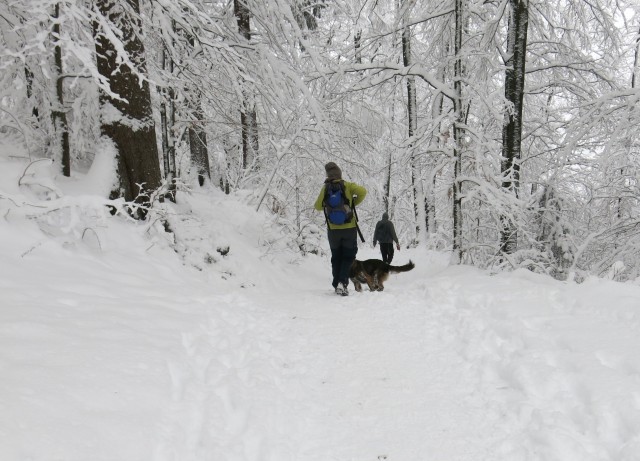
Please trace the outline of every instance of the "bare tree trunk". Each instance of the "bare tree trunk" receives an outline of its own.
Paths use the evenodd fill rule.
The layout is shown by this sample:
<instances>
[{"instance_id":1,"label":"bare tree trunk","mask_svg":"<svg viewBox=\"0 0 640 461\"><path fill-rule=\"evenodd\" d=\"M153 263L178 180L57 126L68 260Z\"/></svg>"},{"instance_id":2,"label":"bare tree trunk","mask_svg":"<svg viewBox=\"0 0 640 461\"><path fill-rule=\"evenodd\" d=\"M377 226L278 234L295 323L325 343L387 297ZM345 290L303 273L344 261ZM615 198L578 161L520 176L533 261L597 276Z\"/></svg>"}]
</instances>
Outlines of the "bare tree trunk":
<instances>
[{"instance_id":1,"label":"bare tree trunk","mask_svg":"<svg viewBox=\"0 0 640 461\"><path fill-rule=\"evenodd\" d=\"M427 186L425 192L425 201L426 227L427 235L434 235L437 231L435 190L436 192L436 170L435 151L439 151L444 150L446 142L441 139L442 134L442 122L439 122L437 128L437 136L433 136L431 142L433 149L429 159L430 174L428 178ZM432 120L440 119L443 112L444 97L441 92L434 98L432 110ZM444 65L441 70L441 75L440 77L442 82L446 82L446 70ZM445 56L448 52L449 47L446 46Z\"/></svg>"},{"instance_id":2,"label":"bare tree trunk","mask_svg":"<svg viewBox=\"0 0 640 461\"><path fill-rule=\"evenodd\" d=\"M391 198L390 196L391 178L393 155L393 150L390 149L388 159L388 165L387 169L385 182L384 186L383 199L384 209L386 213L390 213L390 202Z\"/></svg>"},{"instance_id":3,"label":"bare tree trunk","mask_svg":"<svg viewBox=\"0 0 640 461\"><path fill-rule=\"evenodd\" d=\"M195 119L190 125L188 129L188 134L191 157L191 162L196 168L198 176L198 182L200 186L204 185L206 179L211 179L210 166L208 155L208 149L206 132L203 128L202 123L204 116L201 109L201 103L198 95L198 100L191 105L195 107L194 113Z\"/></svg>"},{"instance_id":4,"label":"bare tree trunk","mask_svg":"<svg viewBox=\"0 0 640 461\"><path fill-rule=\"evenodd\" d=\"M258 130L257 115L255 105L253 102L249 102L246 114L246 129L243 128L246 136L243 135L243 152L247 153L248 165L253 165L253 168L258 168L257 162L259 150L258 137ZM246 97L245 101L251 101L253 98Z\"/></svg>"},{"instance_id":5,"label":"bare tree trunk","mask_svg":"<svg viewBox=\"0 0 640 461\"><path fill-rule=\"evenodd\" d=\"M27 97L30 102L33 95L33 87L34 75L26 63L24 68L25 72L26 87ZM40 122L40 116L39 112L38 107L34 104L32 108L32 115L36 121Z\"/></svg>"},{"instance_id":6,"label":"bare tree trunk","mask_svg":"<svg viewBox=\"0 0 640 461\"><path fill-rule=\"evenodd\" d=\"M243 99L240 116L241 120L242 138L243 145L242 156L242 163L243 169L247 169L251 163L255 164L258 154L258 132L257 117L255 104L249 94L249 90L243 89ZM246 4L246 0L234 0L234 11L237 21L239 33L248 43L251 39L250 16L250 12Z\"/></svg>"},{"instance_id":7,"label":"bare tree trunk","mask_svg":"<svg viewBox=\"0 0 640 461\"><path fill-rule=\"evenodd\" d=\"M453 228L452 263L459 264L462 260L462 193L461 189L462 153L462 148L461 144L463 131L462 88L462 61L461 57L463 22L463 0L455 0L454 14L455 16L454 49L455 58L454 69L454 91L455 95L453 103L454 107L454 116L455 120L453 129L454 147L453 195Z\"/></svg>"},{"instance_id":8,"label":"bare tree trunk","mask_svg":"<svg viewBox=\"0 0 640 461\"><path fill-rule=\"evenodd\" d=\"M174 91L172 87L160 89L162 100L160 107L161 126L162 153L165 178L168 184L168 190L165 197L174 202L176 201L176 180L177 174L175 146L176 142L173 129L175 125L175 114ZM167 56L167 51L164 47L161 54L162 57L161 68L168 71L169 74L173 74L174 64L172 58Z\"/></svg>"},{"instance_id":9,"label":"bare tree trunk","mask_svg":"<svg viewBox=\"0 0 640 461\"><path fill-rule=\"evenodd\" d=\"M158 88L161 96L160 111L160 119L161 143L164 175L168 180L172 176L172 172L169 158L169 143L168 122L167 113L166 92L166 88ZM166 70L166 64L167 54L164 48L161 53L161 68Z\"/></svg>"},{"instance_id":10,"label":"bare tree trunk","mask_svg":"<svg viewBox=\"0 0 640 461\"><path fill-rule=\"evenodd\" d=\"M222 190L228 195L230 192L229 176L229 172L231 167L230 162L233 155L233 150L237 150L232 147L232 146L228 135L224 135L222 140L225 157L224 156L223 164L220 168L221 172L220 179L220 185Z\"/></svg>"},{"instance_id":11,"label":"bare tree trunk","mask_svg":"<svg viewBox=\"0 0 640 461\"><path fill-rule=\"evenodd\" d=\"M421 189L419 182L415 153L413 149L413 143L410 143L408 147L410 151L411 181L414 200L414 214L416 222L416 242L422 241L422 230L424 225L425 219L421 219L424 213L424 195ZM407 102L408 124L408 135L410 139L415 135L417 128L417 102L415 78L412 76L407 76ZM409 25L403 28L402 41L403 63L405 67L409 67L412 63L411 50L411 33ZM405 22L408 14L408 8L404 13L403 21Z\"/></svg>"},{"instance_id":12,"label":"bare tree trunk","mask_svg":"<svg viewBox=\"0 0 640 461\"><path fill-rule=\"evenodd\" d=\"M188 135L191 158L191 163L196 169L198 177L198 182L201 187L204 186L206 178L211 182L211 170L208 152L207 138L204 121L204 112L202 108L202 93L199 88L193 87L191 90L191 95L188 99L187 103L193 118L188 129ZM192 47L196 47L194 37L190 35L189 42Z\"/></svg>"},{"instance_id":13,"label":"bare tree trunk","mask_svg":"<svg viewBox=\"0 0 640 461\"><path fill-rule=\"evenodd\" d=\"M361 40L362 32L363 31L359 30L355 33L354 38L355 59L355 63L360 64L362 63L362 59Z\"/></svg>"},{"instance_id":14,"label":"bare tree trunk","mask_svg":"<svg viewBox=\"0 0 640 461\"><path fill-rule=\"evenodd\" d=\"M631 89L636 90L636 80L640 62L640 30L635 42L634 60L631 75ZM623 195L619 195L616 201L617 214L616 215L618 221L622 220L625 213L624 201L625 202ZM633 139L629 139L629 132L624 136L628 138L624 142L627 153L627 159L625 159L625 163L629 161L628 159L631 154L631 150L634 143ZM621 181L625 187L628 180L625 177L625 167L621 167L619 170ZM629 117L627 120L628 125L633 127L632 114L635 107L630 105L629 110ZM614 243L614 249L617 245L617 242Z\"/></svg>"},{"instance_id":15,"label":"bare tree trunk","mask_svg":"<svg viewBox=\"0 0 640 461\"><path fill-rule=\"evenodd\" d=\"M638 38L636 38L634 57L634 61L632 74L631 85L632 89L636 89L636 79L640 64L640 29L638 33Z\"/></svg>"},{"instance_id":16,"label":"bare tree trunk","mask_svg":"<svg viewBox=\"0 0 640 461\"><path fill-rule=\"evenodd\" d=\"M118 163L119 189L112 192L111 197L123 197L147 207L151 204L150 192L161 186L161 173L154 127L149 86L147 79L140 79L146 72L144 47L137 33L140 29L139 8L138 0L122 0L116 3L108 0L97 0L96 4L98 11L110 23L116 25L123 32L122 43L125 51L136 69L117 61L118 51L107 37L99 24L95 22L93 28L96 45L97 64L98 70L109 82L111 91L121 97L115 98L102 91L99 99L108 112L109 105L120 112L121 118L113 118L103 121L101 126L102 134L112 140L118 151ZM140 209L137 216L143 219L146 215L145 209Z\"/></svg>"},{"instance_id":17,"label":"bare tree trunk","mask_svg":"<svg viewBox=\"0 0 640 461\"><path fill-rule=\"evenodd\" d=\"M57 106L52 113L55 131L57 136L59 136L62 164L62 172L64 176L70 177L71 166L69 134L66 113L64 107L64 94L63 86L64 78L63 74L62 53L60 42L60 3L56 3L54 7L53 23L54 53L54 59L56 70L56 86Z\"/></svg>"},{"instance_id":18,"label":"bare tree trunk","mask_svg":"<svg viewBox=\"0 0 640 461\"><path fill-rule=\"evenodd\" d=\"M502 188L518 197L519 191L522 129L522 118L524 93L528 19L528 0L509 0L510 6L507 47L507 57L505 76L505 97L511 105L510 109L505 115L502 137L502 158L501 171L503 179ZM501 241L501 253L510 254L517 250L517 231L516 224L507 216L502 215L501 220L502 224Z\"/></svg>"}]
</instances>

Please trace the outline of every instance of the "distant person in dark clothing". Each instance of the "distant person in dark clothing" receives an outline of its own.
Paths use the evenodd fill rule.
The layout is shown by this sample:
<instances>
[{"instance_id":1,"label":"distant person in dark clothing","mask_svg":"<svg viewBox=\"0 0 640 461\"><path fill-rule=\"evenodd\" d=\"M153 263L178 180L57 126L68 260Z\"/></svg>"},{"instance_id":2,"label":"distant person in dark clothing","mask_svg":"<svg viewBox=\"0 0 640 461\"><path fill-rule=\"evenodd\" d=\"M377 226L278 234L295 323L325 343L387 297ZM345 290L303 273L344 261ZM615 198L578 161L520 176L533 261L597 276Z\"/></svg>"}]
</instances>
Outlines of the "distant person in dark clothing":
<instances>
[{"instance_id":1,"label":"distant person in dark clothing","mask_svg":"<svg viewBox=\"0 0 640 461\"><path fill-rule=\"evenodd\" d=\"M393 223L389 219L388 213L384 212L382 218L376 225L373 240L373 246L375 247L378 242L380 243L380 248L382 259L385 262L389 264L392 262L394 255L393 243L395 242L397 250L400 250L400 247Z\"/></svg>"}]
</instances>

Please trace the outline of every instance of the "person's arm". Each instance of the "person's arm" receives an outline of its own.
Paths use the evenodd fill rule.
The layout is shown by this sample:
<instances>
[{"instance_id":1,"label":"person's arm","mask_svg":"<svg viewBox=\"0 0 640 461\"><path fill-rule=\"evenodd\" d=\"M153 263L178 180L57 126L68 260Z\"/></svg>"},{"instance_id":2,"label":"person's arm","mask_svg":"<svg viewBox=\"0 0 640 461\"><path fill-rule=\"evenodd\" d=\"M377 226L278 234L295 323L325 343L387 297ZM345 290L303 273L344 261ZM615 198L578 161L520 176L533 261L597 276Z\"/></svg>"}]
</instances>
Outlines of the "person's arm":
<instances>
[{"instance_id":1,"label":"person's arm","mask_svg":"<svg viewBox=\"0 0 640 461\"><path fill-rule=\"evenodd\" d=\"M390 221L391 227L391 231L393 240L395 241L397 250L400 250L399 240L398 240L395 229L394 225Z\"/></svg>"},{"instance_id":2,"label":"person's arm","mask_svg":"<svg viewBox=\"0 0 640 461\"><path fill-rule=\"evenodd\" d=\"M324 185L321 189L320 193L314 205L314 207L317 211L321 211L323 208L323 203L325 192L325 187Z\"/></svg>"},{"instance_id":3,"label":"person's arm","mask_svg":"<svg viewBox=\"0 0 640 461\"><path fill-rule=\"evenodd\" d=\"M373 247L375 247L377 243L378 239L379 230L380 224L380 222L378 222L375 229L373 239Z\"/></svg>"},{"instance_id":4,"label":"person's arm","mask_svg":"<svg viewBox=\"0 0 640 461\"><path fill-rule=\"evenodd\" d=\"M355 206L359 205L364 199L367 193L367 191L364 187L354 183L351 183L351 192L352 196L356 196L354 203Z\"/></svg>"}]
</instances>

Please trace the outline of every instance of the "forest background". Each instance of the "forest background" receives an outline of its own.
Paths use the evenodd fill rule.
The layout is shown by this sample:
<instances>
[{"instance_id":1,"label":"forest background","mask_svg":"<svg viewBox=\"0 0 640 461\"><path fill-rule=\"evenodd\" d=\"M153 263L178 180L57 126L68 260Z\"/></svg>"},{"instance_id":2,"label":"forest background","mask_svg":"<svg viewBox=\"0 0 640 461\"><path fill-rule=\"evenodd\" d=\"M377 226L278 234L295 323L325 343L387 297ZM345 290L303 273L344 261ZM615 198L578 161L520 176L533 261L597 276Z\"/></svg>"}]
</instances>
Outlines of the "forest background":
<instances>
[{"instance_id":1,"label":"forest background","mask_svg":"<svg viewBox=\"0 0 640 461\"><path fill-rule=\"evenodd\" d=\"M0 4L0 133L3 145L21 145L27 155L18 154L11 160L25 164L20 184L45 199L59 197L59 191L41 172L43 165L51 166L56 175L73 179L109 164L104 203L116 213L165 224L162 203L210 182L258 209L268 209L291 238L289 244L303 253L322 253L324 218L312 209L328 159L339 163L346 179L363 184L370 192L358 215L367 236L383 212L389 212L404 245L449 251L453 262L500 270L524 267L567 281L603 274L624 282L640 276L639 159L638 58L640 6L633 0L486 1L336 0L120 0L3 0ZM52 211L35 207L29 211L36 220ZM13 200L9 194L0 192L0 199Z\"/></svg>"}]
</instances>

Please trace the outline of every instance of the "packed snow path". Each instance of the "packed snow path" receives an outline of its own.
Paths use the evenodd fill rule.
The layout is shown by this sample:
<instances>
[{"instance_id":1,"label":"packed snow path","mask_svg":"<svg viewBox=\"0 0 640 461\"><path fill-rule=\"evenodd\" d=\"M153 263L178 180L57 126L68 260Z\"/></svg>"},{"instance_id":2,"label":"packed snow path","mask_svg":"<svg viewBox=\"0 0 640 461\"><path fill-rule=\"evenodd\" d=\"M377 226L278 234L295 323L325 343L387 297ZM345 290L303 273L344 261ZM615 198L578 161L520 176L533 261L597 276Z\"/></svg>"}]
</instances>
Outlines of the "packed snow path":
<instances>
[{"instance_id":1,"label":"packed snow path","mask_svg":"<svg viewBox=\"0 0 640 461\"><path fill-rule=\"evenodd\" d=\"M208 459L295 460L426 459L470 459L487 458L497 428L488 428L484 404L475 397L475 380L455 345L459 338L448 326L456 314L449 307L426 309L424 285L417 287L420 297L410 288L410 279L382 293L354 293L348 298L340 297L312 282L295 289L266 293L247 292L228 296L223 303L235 307L220 318L211 320L210 324L184 338L185 358L171 365L177 412L169 416L167 436L161 451L165 459ZM234 339L227 337L233 329L238 333ZM322 278L322 274L314 273L309 279Z\"/></svg>"},{"instance_id":2,"label":"packed snow path","mask_svg":"<svg viewBox=\"0 0 640 461\"><path fill-rule=\"evenodd\" d=\"M402 251L395 258L400 264L412 257L418 266L413 272L391 276L385 292L335 296L328 285L329 261L311 256L295 266L242 256L242 264L255 264L255 270L221 277L218 272L197 272L152 249L108 251L98 257L88 251L74 253L45 243L25 257L19 242L0 270L0 287L5 295L0 312L0 460L128 461L288 461L480 461L600 461L637 461L640 451L640 292L637 286L594 280L581 285L565 284L524 272L492 277L469 267L445 267L435 255ZM362 249L361 257L376 255L372 249Z\"/></svg>"}]
</instances>

